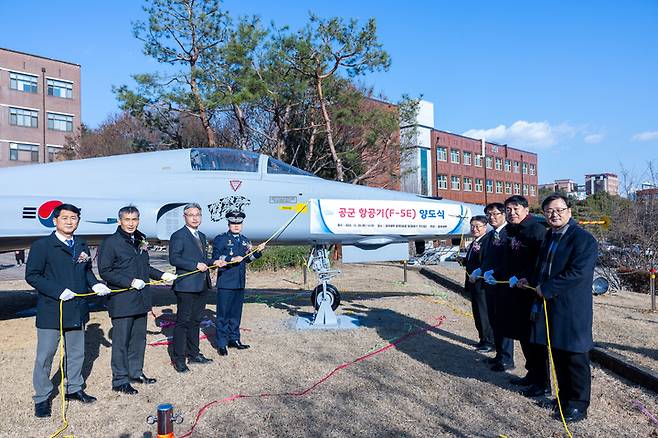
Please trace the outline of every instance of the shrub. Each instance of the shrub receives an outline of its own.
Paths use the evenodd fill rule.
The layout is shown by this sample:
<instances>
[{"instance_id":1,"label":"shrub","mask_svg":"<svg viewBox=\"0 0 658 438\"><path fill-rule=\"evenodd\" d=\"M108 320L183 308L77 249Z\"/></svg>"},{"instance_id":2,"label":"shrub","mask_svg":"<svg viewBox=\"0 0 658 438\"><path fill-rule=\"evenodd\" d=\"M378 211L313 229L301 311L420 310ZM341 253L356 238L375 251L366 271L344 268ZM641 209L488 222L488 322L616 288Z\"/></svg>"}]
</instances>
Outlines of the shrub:
<instances>
[{"instance_id":1,"label":"shrub","mask_svg":"<svg viewBox=\"0 0 658 438\"><path fill-rule=\"evenodd\" d=\"M310 246L275 246L266 248L261 257L248 265L250 270L275 270L284 268L301 267L306 263L310 250Z\"/></svg>"}]
</instances>

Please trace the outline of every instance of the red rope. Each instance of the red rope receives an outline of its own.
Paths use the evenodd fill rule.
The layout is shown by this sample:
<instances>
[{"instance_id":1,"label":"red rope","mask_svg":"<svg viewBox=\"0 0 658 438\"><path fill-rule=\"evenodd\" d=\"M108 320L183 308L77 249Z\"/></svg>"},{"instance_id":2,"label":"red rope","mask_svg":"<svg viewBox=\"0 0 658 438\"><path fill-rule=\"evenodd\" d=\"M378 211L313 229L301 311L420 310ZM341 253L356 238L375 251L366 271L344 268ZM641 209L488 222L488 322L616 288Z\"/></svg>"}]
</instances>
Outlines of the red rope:
<instances>
[{"instance_id":1,"label":"red rope","mask_svg":"<svg viewBox=\"0 0 658 438\"><path fill-rule=\"evenodd\" d=\"M445 316L440 316L436 324L410 332L393 341L379 349L359 357L350 362L346 362L338 366L324 376L312 385L300 391L275 393L245 394L235 394L220 400L215 400L204 405L198 412L194 422L190 430L179 438L189 437L194 431L200 419L209 408L215 405L234 401L238 399L253 398L280 397L290 396L297 397L305 396L340 371L361 362L369 359L387 350L412 337L439 327L445 321Z\"/></svg>"}]
</instances>

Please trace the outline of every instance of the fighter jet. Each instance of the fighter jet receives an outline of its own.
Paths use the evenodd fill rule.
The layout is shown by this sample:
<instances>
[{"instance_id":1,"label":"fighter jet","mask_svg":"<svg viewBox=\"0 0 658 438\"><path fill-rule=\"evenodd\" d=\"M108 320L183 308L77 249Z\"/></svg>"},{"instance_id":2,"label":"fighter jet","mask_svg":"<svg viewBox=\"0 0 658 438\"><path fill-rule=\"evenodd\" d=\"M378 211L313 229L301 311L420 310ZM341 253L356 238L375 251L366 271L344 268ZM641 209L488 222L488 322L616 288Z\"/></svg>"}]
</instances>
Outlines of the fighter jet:
<instances>
[{"instance_id":1,"label":"fighter jet","mask_svg":"<svg viewBox=\"0 0 658 438\"><path fill-rule=\"evenodd\" d=\"M266 155L243 150L216 148L193 148L57 162L0 169L0 251L26 247L32 241L53 231L53 208L62 203L70 203L82 208L81 223L76 233L95 244L116 230L118 208L130 204L140 208L140 229L149 239L167 241L172 233L184 225L182 208L189 202L197 202L204 208L204 221L200 229L211 238L226 231L226 212L238 210L247 214L245 233L254 242L266 241L283 224L287 224L271 241L275 244L310 244L314 248L309 264L319 274L323 293L332 274L326 249L331 244L342 243L344 261L387 260L407 260L409 241L426 240L468 233L471 205L407 193L325 180Z\"/></svg>"}]
</instances>

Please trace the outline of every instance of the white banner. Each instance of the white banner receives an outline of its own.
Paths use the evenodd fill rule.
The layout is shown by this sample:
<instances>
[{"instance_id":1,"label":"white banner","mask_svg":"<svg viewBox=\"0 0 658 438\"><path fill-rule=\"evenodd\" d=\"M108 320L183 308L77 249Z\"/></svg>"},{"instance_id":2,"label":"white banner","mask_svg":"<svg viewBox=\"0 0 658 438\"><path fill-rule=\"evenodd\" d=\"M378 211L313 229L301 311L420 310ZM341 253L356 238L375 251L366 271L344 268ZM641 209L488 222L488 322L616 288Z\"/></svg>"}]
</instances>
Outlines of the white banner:
<instances>
[{"instance_id":1,"label":"white banner","mask_svg":"<svg viewBox=\"0 0 658 438\"><path fill-rule=\"evenodd\" d=\"M467 228L470 217L470 210L461 204L438 201L356 200L325 199L312 199L311 204L310 228L312 234L347 234L370 235L435 235L458 234L464 231L468 232Z\"/></svg>"}]
</instances>

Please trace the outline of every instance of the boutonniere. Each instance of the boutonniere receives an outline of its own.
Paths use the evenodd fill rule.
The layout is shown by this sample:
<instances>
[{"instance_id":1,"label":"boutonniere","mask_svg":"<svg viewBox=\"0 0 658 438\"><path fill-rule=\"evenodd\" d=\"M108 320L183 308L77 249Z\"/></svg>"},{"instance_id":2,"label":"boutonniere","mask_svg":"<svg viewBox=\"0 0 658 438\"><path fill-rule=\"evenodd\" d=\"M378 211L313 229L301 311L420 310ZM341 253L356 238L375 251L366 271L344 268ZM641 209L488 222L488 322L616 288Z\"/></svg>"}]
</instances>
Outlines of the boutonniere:
<instances>
[{"instance_id":1,"label":"boutonniere","mask_svg":"<svg viewBox=\"0 0 658 438\"><path fill-rule=\"evenodd\" d=\"M90 256L84 251L80 253L77 259L77 263L84 263L88 262L91 259Z\"/></svg>"},{"instance_id":2,"label":"boutonniere","mask_svg":"<svg viewBox=\"0 0 658 438\"><path fill-rule=\"evenodd\" d=\"M516 237L513 237L510 242L510 246L512 250L519 250L523 246L520 240L516 239Z\"/></svg>"},{"instance_id":3,"label":"boutonniere","mask_svg":"<svg viewBox=\"0 0 658 438\"><path fill-rule=\"evenodd\" d=\"M472 245L472 251L476 253L480 251L481 247L480 243L478 241L474 241Z\"/></svg>"},{"instance_id":4,"label":"boutonniere","mask_svg":"<svg viewBox=\"0 0 658 438\"><path fill-rule=\"evenodd\" d=\"M141 253L148 250L148 242L144 239L139 242L138 248L140 252Z\"/></svg>"}]
</instances>

